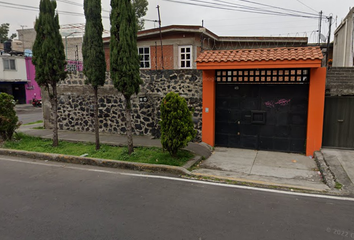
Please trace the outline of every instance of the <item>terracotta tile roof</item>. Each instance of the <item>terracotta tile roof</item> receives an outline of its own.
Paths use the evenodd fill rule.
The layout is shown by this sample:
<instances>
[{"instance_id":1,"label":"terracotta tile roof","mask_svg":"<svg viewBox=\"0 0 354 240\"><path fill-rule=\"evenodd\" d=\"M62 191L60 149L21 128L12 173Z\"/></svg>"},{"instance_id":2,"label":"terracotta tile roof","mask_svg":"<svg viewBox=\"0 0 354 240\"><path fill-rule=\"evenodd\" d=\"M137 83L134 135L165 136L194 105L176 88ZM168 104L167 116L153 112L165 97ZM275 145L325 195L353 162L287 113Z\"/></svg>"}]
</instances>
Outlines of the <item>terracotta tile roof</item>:
<instances>
[{"instance_id":1,"label":"terracotta tile roof","mask_svg":"<svg viewBox=\"0 0 354 240\"><path fill-rule=\"evenodd\" d=\"M248 49L226 50L207 50L200 54L196 61L198 63L221 62L236 62L259 61L264 61L291 60L313 60L317 59L321 60L323 57L320 47L283 47L281 48L270 48Z\"/></svg>"}]
</instances>

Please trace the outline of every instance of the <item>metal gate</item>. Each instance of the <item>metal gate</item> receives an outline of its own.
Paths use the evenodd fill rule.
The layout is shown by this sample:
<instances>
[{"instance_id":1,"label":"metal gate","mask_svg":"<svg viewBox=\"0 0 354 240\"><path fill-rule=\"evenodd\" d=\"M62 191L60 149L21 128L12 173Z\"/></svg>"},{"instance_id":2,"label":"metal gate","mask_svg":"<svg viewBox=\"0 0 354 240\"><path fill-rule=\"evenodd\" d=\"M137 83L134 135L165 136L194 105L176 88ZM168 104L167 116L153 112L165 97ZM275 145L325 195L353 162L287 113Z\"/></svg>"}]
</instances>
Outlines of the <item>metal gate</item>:
<instances>
[{"instance_id":1,"label":"metal gate","mask_svg":"<svg viewBox=\"0 0 354 240\"><path fill-rule=\"evenodd\" d=\"M223 84L223 82L217 82L216 91L216 132L215 141L217 146L278 151L304 153L306 148L307 113L308 109L308 97L309 85L305 83L297 84Z\"/></svg>"},{"instance_id":2,"label":"metal gate","mask_svg":"<svg viewBox=\"0 0 354 240\"><path fill-rule=\"evenodd\" d=\"M325 102L324 126L323 137L323 146L329 147L348 148L354 148L354 96L343 96L339 97L326 97Z\"/></svg>"}]
</instances>

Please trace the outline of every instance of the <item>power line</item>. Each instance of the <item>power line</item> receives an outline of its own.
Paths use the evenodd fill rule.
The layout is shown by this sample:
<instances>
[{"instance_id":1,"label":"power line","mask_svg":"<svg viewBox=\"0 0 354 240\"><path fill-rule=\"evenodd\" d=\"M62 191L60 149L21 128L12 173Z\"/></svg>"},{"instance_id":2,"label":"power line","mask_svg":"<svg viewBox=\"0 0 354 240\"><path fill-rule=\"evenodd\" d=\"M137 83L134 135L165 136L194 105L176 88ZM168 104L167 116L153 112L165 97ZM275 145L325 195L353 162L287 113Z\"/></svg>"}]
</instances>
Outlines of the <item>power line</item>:
<instances>
[{"instance_id":1,"label":"power line","mask_svg":"<svg viewBox=\"0 0 354 240\"><path fill-rule=\"evenodd\" d=\"M0 6L7 7L5 8L10 8L20 10L26 10L39 12L39 8L37 7L27 5L19 4L10 3L2 1L0 1ZM58 13L65 15L69 15L73 16L84 17L84 15L83 13L73 12L67 11L57 10ZM109 17L107 16L102 16L102 18L106 18L109 19Z\"/></svg>"},{"instance_id":2,"label":"power line","mask_svg":"<svg viewBox=\"0 0 354 240\"><path fill-rule=\"evenodd\" d=\"M57 0L55 1L60 2L72 5L77 6L83 7L83 5L79 3L67 0ZM103 13L104 12L108 12L109 13L111 12L102 8Z\"/></svg>"},{"instance_id":3,"label":"power line","mask_svg":"<svg viewBox=\"0 0 354 240\"><path fill-rule=\"evenodd\" d=\"M232 22L229 23L231 24L222 24L222 26L219 25L221 24L208 24L208 27L213 27L217 26L219 27L240 26L240 24ZM301 26L298 24L302 22L298 22L301 21L306 21L307 25L305 26L304 27L308 26L308 19L300 19L295 20L287 21L282 21L282 23L298 23L297 26L298 27L303 27ZM248 26L259 25L259 23L258 22L254 22L252 23L242 23L242 26ZM279 23L279 21L271 21L273 22L264 21L264 23L268 24L272 24ZM264 30L264 27L263 28ZM267 28L268 30L268 27Z\"/></svg>"},{"instance_id":4,"label":"power line","mask_svg":"<svg viewBox=\"0 0 354 240\"><path fill-rule=\"evenodd\" d=\"M304 3L299 0L295 0L298 2L310 9L317 13L319 12L317 11Z\"/></svg>"},{"instance_id":5,"label":"power line","mask_svg":"<svg viewBox=\"0 0 354 240\"><path fill-rule=\"evenodd\" d=\"M72 5L83 7L83 5L82 4L67 0L56 0L57 2L61 2L66 3Z\"/></svg>"},{"instance_id":6,"label":"power line","mask_svg":"<svg viewBox=\"0 0 354 240\"><path fill-rule=\"evenodd\" d=\"M39 12L39 7L37 7L26 5L10 3L2 1L0 1L0 6L19 10L23 10ZM68 15L73 16L84 17L84 13L65 11L61 10L57 10L57 12L63 15ZM74 2L63 0L56 0L63 2L68 3L73 5ZM153 22L158 22L157 20L153 20L147 19L142 18L143 20ZM103 19L108 19L111 17L107 16L102 16ZM78 3L77 4L74 4L78 6L84 6ZM101 10L105 12L109 12L111 11L105 10Z\"/></svg>"},{"instance_id":7,"label":"power line","mask_svg":"<svg viewBox=\"0 0 354 240\"><path fill-rule=\"evenodd\" d=\"M260 8L243 5L232 3L231 3L224 1L218 1L225 4L224 6L229 6L237 8L251 10L256 12L254 13L261 13L259 12L270 13L274 13L276 15L280 14L280 15L284 14L284 13L277 11L272 10L268 10ZM292 14L296 13L297 15L299 12L292 10L289 11L291 12L295 12L290 14ZM258 4L263 6L264 5L268 7L269 5L262 4ZM273 7L273 8L278 9L283 9L278 7ZM285 14L289 14L291 13L287 13ZM215 3L218 5L220 4ZM306 12L305 14L307 14Z\"/></svg>"},{"instance_id":8,"label":"power line","mask_svg":"<svg viewBox=\"0 0 354 240\"><path fill-rule=\"evenodd\" d=\"M15 4L6 2L0 1L0 4L6 4L1 6L3 6L11 8L20 9L25 9L25 10L29 9L38 11L38 7L28 6L29 5ZM10 6L5 6L8 5Z\"/></svg>"},{"instance_id":9,"label":"power line","mask_svg":"<svg viewBox=\"0 0 354 240\"><path fill-rule=\"evenodd\" d=\"M268 10L263 8L259 8L247 6L245 5L235 4L223 1L218 1L217 3L209 2L201 0L193 0L193 2L183 2L179 0L163 0L165 1L177 3L182 4L198 6L224 10L238 11L252 13L269 15L284 16L298 17L309 18L318 18L318 16L314 14L310 13L306 13L302 14L302 12L293 10L286 10L292 12L283 12L276 10ZM261 4L257 3L257 4L265 6L269 6L271 5ZM283 8L275 7L276 8L282 9ZM248 1L246 2L250 2L252 1ZM242 0L245 1L247 0Z\"/></svg>"},{"instance_id":10,"label":"power line","mask_svg":"<svg viewBox=\"0 0 354 240\"><path fill-rule=\"evenodd\" d=\"M252 4L264 6L277 9L282 10L293 12L300 13L298 14L303 14L314 15L314 14L301 11L299 11L291 9L284 8L276 6L265 4L260 3L248 0L238 0L240 1L250 3Z\"/></svg>"}]
</instances>

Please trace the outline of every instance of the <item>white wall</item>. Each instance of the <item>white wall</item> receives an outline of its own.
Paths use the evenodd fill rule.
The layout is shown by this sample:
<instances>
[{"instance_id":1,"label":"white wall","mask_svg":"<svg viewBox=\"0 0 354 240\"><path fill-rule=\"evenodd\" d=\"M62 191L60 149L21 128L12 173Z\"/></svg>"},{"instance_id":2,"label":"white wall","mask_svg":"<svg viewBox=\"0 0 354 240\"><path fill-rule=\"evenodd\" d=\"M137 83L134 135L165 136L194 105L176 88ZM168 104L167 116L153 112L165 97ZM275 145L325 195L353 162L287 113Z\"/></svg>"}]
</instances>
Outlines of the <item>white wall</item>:
<instances>
[{"instance_id":1,"label":"white wall","mask_svg":"<svg viewBox=\"0 0 354 240\"><path fill-rule=\"evenodd\" d=\"M354 67L353 61L354 55L354 8L352 8L345 19L344 19L336 30L334 34L333 57L333 67Z\"/></svg>"},{"instance_id":2,"label":"white wall","mask_svg":"<svg viewBox=\"0 0 354 240\"><path fill-rule=\"evenodd\" d=\"M27 75L25 58L23 57L1 55L0 58L0 82L10 82L16 80L27 80ZM4 59L14 59L15 61L15 65L16 69L14 70L5 70L4 67Z\"/></svg>"}]
</instances>

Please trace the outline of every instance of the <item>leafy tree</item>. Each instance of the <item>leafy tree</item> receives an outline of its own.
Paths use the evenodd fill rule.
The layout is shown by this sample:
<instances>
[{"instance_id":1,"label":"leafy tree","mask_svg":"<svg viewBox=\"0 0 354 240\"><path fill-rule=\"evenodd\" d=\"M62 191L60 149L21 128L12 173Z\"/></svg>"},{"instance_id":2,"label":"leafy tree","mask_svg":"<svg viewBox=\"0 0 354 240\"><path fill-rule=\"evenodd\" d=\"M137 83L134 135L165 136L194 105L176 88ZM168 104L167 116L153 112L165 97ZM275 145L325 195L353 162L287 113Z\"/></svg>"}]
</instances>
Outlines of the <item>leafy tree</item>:
<instances>
[{"instance_id":1,"label":"leafy tree","mask_svg":"<svg viewBox=\"0 0 354 240\"><path fill-rule=\"evenodd\" d=\"M141 18L145 16L148 9L148 1L146 0L132 0L132 6L136 16L138 27L138 31L142 30L144 29L144 25L145 21Z\"/></svg>"},{"instance_id":2,"label":"leafy tree","mask_svg":"<svg viewBox=\"0 0 354 240\"><path fill-rule=\"evenodd\" d=\"M196 135L196 131L193 124L192 118L192 114L188 108L186 100L182 97L180 97L177 93L169 92L162 101L160 106L161 116L161 143L164 149L166 149L171 155L175 157L179 149L187 146L188 142L194 139Z\"/></svg>"},{"instance_id":3,"label":"leafy tree","mask_svg":"<svg viewBox=\"0 0 354 240\"><path fill-rule=\"evenodd\" d=\"M94 94L95 110L94 114L95 124L95 130L96 150L100 150L99 135L98 105L98 87L104 85L105 81L105 76L106 66L102 35L103 30L101 12L101 0L84 0L84 10L86 21L85 32L83 40L83 53L84 73L87 78L86 83L88 83L92 86Z\"/></svg>"},{"instance_id":4,"label":"leafy tree","mask_svg":"<svg viewBox=\"0 0 354 240\"><path fill-rule=\"evenodd\" d=\"M130 155L133 151L132 125L131 120L131 97L134 93L137 94L140 90L140 85L142 82L139 71L140 63L137 48L137 28L136 19L130 0L111 0L111 5L112 9L110 17L111 23L110 59L110 65L111 77L114 83L115 88L124 96L126 103L125 111L126 119L126 124L128 144L128 151Z\"/></svg>"},{"instance_id":5,"label":"leafy tree","mask_svg":"<svg viewBox=\"0 0 354 240\"><path fill-rule=\"evenodd\" d=\"M1 136L3 140L11 140L13 135L15 131L20 125L18 122L18 118L15 111L14 106L15 108L15 102L13 96L5 93L0 93L0 136Z\"/></svg>"},{"instance_id":6,"label":"leafy tree","mask_svg":"<svg viewBox=\"0 0 354 240\"><path fill-rule=\"evenodd\" d=\"M32 61L35 66L36 74L35 78L38 84L46 89L48 93L52 109L53 119L53 147L58 146L58 121L57 110L58 106L57 91L57 83L66 78L67 74L65 70L66 63L62 38L59 31L60 28L59 23L59 16L55 12L56 7L57 5L55 0L40 0L40 9L39 16L36 20L35 25L36 37L33 48L33 56Z\"/></svg>"},{"instance_id":7,"label":"leafy tree","mask_svg":"<svg viewBox=\"0 0 354 240\"><path fill-rule=\"evenodd\" d=\"M12 33L10 37L10 39L13 39L17 37L17 34L16 33Z\"/></svg>"},{"instance_id":8,"label":"leafy tree","mask_svg":"<svg viewBox=\"0 0 354 240\"><path fill-rule=\"evenodd\" d=\"M8 37L9 27L10 26L9 23L4 23L0 25L0 43L3 43L4 42L10 38L11 39L15 39L13 38L17 37L17 34L13 33L10 37Z\"/></svg>"}]
</instances>

